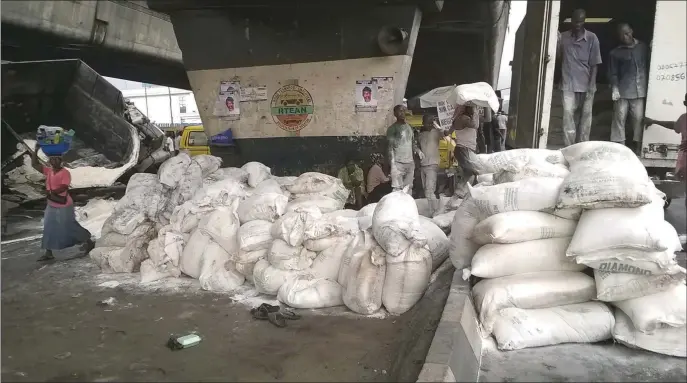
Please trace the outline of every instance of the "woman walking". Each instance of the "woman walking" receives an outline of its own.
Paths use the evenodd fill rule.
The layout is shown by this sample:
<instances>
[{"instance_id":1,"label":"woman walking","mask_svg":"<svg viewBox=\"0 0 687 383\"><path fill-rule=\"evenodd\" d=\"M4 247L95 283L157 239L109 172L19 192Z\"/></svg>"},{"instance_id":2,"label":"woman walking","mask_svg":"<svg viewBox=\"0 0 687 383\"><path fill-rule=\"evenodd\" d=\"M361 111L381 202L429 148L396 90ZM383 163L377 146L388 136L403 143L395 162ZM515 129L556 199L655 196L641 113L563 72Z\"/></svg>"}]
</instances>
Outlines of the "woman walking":
<instances>
[{"instance_id":1,"label":"woman walking","mask_svg":"<svg viewBox=\"0 0 687 383\"><path fill-rule=\"evenodd\" d=\"M46 178L46 188L47 204L44 216L44 224L42 242L42 248L46 252L38 261L48 261L54 259L53 251L68 248L78 244L83 244L82 250L87 254L96 246L91 239L91 233L83 227L76 221L73 202L68 190L71 182L71 176L69 171L63 167L62 158L58 156L49 157L49 166L42 166L38 159L39 144L37 144L32 155L32 164L35 169L43 173Z\"/></svg>"}]
</instances>

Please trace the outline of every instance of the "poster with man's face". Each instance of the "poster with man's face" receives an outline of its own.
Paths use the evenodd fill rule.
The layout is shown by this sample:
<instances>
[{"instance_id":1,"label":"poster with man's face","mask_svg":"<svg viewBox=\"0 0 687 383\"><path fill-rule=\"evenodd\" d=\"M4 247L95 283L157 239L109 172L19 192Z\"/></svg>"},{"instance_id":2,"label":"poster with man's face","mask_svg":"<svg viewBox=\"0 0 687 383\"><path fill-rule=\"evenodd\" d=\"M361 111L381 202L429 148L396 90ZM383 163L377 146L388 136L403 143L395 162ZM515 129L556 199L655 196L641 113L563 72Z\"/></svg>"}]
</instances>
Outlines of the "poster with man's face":
<instances>
[{"instance_id":1,"label":"poster with man's face","mask_svg":"<svg viewBox=\"0 0 687 383\"><path fill-rule=\"evenodd\" d=\"M378 91L377 82L374 80L362 80L356 81L355 96L355 108L356 112L377 112L378 96Z\"/></svg>"},{"instance_id":2,"label":"poster with man's face","mask_svg":"<svg viewBox=\"0 0 687 383\"><path fill-rule=\"evenodd\" d=\"M234 117L238 118L240 115L240 84L237 82L225 81L221 81L215 108L213 115L220 117Z\"/></svg>"}]
</instances>

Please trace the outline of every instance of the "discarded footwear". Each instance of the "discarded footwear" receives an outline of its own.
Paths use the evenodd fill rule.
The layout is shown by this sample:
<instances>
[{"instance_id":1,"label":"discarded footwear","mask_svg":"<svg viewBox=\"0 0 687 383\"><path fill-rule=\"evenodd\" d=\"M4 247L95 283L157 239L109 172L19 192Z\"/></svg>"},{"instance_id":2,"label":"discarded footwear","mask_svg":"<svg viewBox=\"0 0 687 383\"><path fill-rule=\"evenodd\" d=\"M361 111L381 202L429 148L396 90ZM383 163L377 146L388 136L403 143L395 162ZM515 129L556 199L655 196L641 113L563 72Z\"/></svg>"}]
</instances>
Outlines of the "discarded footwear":
<instances>
[{"instance_id":1,"label":"discarded footwear","mask_svg":"<svg viewBox=\"0 0 687 383\"><path fill-rule=\"evenodd\" d=\"M268 320L268 314L272 313L276 313L280 311L280 307L264 303L259 306L250 310L251 315L256 319L261 320Z\"/></svg>"},{"instance_id":2,"label":"discarded footwear","mask_svg":"<svg viewBox=\"0 0 687 383\"><path fill-rule=\"evenodd\" d=\"M55 256L50 253L45 253L44 255L40 257L37 261L40 262L50 261L55 260Z\"/></svg>"},{"instance_id":3,"label":"discarded footwear","mask_svg":"<svg viewBox=\"0 0 687 383\"><path fill-rule=\"evenodd\" d=\"M286 319L280 312L272 312L268 314L268 321L276 326L281 328L286 327L287 324Z\"/></svg>"},{"instance_id":4,"label":"discarded footwear","mask_svg":"<svg viewBox=\"0 0 687 383\"><path fill-rule=\"evenodd\" d=\"M284 309L280 311L280 313L285 319L290 320L297 320L301 318L301 316L292 311L287 309Z\"/></svg>"}]
</instances>

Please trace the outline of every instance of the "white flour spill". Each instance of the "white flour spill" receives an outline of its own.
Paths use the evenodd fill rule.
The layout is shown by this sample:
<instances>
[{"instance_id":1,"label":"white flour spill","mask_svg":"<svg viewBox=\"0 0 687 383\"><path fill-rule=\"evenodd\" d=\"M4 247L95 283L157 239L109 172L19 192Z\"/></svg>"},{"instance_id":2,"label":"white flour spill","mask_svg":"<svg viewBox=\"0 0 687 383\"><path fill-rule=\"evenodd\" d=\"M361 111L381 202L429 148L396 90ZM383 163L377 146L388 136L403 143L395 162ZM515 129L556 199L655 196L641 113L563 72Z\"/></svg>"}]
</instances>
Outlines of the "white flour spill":
<instances>
[{"instance_id":1,"label":"white flour spill","mask_svg":"<svg viewBox=\"0 0 687 383\"><path fill-rule=\"evenodd\" d=\"M120 285L120 283L116 281L107 281L98 285L99 287L114 288Z\"/></svg>"}]
</instances>

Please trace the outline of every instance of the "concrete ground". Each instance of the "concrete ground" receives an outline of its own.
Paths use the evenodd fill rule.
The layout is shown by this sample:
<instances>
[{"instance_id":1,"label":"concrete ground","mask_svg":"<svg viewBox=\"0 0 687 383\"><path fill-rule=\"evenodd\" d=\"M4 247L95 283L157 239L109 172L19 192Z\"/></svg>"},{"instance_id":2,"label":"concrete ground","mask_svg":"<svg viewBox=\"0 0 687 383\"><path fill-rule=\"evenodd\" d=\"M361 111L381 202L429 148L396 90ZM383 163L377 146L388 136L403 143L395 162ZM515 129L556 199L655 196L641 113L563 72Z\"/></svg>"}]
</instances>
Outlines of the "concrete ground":
<instances>
[{"instance_id":1,"label":"concrete ground","mask_svg":"<svg viewBox=\"0 0 687 383\"><path fill-rule=\"evenodd\" d=\"M420 370L443 308L450 283L450 272L436 279L425 298L412 310L399 317L384 315L360 316L340 307L322 310L301 310L303 319L289 322L287 328L277 328L268 322L253 320L248 309L264 302L278 304L273 297L257 297L250 289L231 296L200 291L196 280L185 279L178 282L160 281L141 287L136 274L102 275L88 258L66 259L79 254L74 250L57 254L59 261L49 264L39 264L35 260L40 254L40 239L2 245L2 381L306 381L415 381ZM171 334L187 334L195 331L203 338L199 346L172 352L165 345ZM36 230L34 222L15 227L26 235ZM97 303L112 296L117 302L103 307Z\"/></svg>"}]
</instances>

